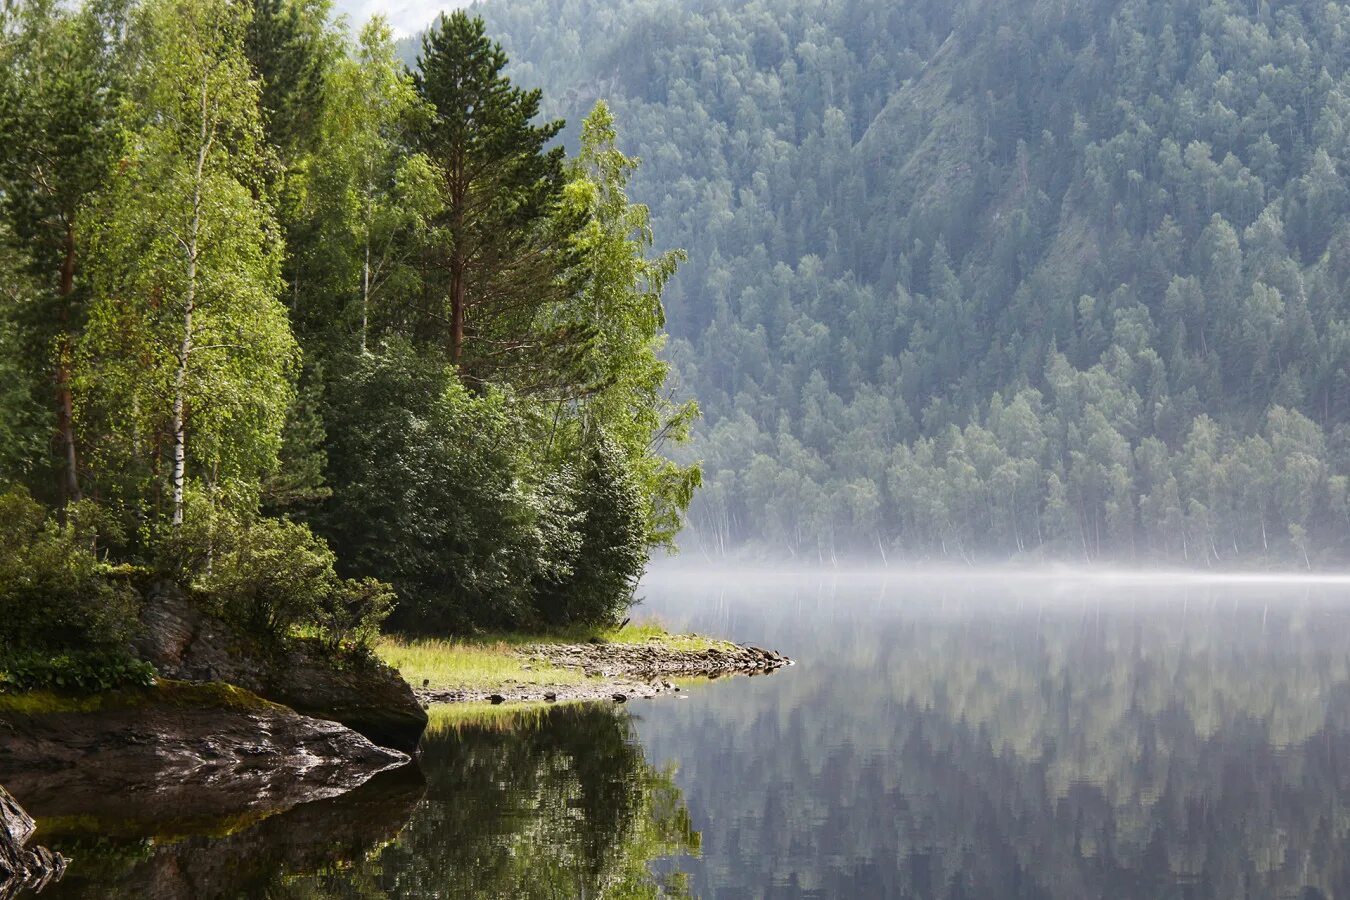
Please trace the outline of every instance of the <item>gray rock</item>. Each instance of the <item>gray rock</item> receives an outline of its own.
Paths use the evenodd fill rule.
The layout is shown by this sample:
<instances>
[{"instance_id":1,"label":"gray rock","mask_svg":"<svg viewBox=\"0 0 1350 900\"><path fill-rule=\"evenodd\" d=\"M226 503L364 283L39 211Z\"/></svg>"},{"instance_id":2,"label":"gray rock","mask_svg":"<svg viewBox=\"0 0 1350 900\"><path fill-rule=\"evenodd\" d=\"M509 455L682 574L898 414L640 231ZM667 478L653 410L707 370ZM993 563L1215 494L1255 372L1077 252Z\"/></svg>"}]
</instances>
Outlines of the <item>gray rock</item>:
<instances>
[{"instance_id":1,"label":"gray rock","mask_svg":"<svg viewBox=\"0 0 1350 900\"><path fill-rule=\"evenodd\" d=\"M26 846L36 827L35 822L4 787L0 785L0 898L11 898L25 888L40 890L49 883L62 877L66 864L65 858L43 847L30 848Z\"/></svg>"},{"instance_id":2,"label":"gray rock","mask_svg":"<svg viewBox=\"0 0 1350 900\"><path fill-rule=\"evenodd\" d=\"M335 662L302 642L279 654L268 652L221 621L210 616L171 582L158 582L147 591L141 614L142 629L134 642L135 650L168 678L187 681L231 683L306 715L339 722L382 746L408 753L414 753L428 720L411 687L393 669L370 657L347 657Z\"/></svg>"},{"instance_id":3,"label":"gray rock","mask_svg":"<svg viewBox=\"0 0 1350 900\"><path fill-rule=\"evenodd\" d=\"M202 818L289 809L297 804L344 794L380 772L408 764L408 755L381 747L338 723L312 718L229 686L165 682L154 688L101 695L95 709L59 705L40 713L0 712L0 779L41 816L105 816L119 820L164 819L165 810L187 810Z\"/></svg>"}]
</instances>

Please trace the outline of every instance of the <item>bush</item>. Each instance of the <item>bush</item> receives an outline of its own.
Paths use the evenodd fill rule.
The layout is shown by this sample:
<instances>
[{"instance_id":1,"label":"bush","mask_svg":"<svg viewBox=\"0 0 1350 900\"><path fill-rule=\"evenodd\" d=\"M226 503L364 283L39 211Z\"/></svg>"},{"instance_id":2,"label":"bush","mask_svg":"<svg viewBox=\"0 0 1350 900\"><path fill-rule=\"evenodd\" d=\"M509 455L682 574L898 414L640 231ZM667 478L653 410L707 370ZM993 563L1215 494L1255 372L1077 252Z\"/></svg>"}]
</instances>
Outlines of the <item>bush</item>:
<instances>
[{"instance_id":1,"label":"bush","mask_svg":"<svg viewBox=\"0 0 1350 900\"><path fill-rule=\"evenodd\" d=\"M97 508L87 502L67 507L65 525L56 521L23 488L14 488L0 495L0 655L7 657L41 651L59 652L69 650L124 653L138 618L137 598L132 590L103 576L103 567L95 551L101 523Z\"/></svg>"},{"instance_id":2,"label":"bush","mask_svg":"<svg viewBox=\"0 0 1350 900\"><path fill-rule=\"evenodd\" d=\"M379 634L379 626L391 608L389 588L376 580L352 581L337 577L334 555L325 542L302 524L212 505L204 499L192 498L183 525L164 534L159 541L159 561L168 576L187 580L187 587L208 604L214 612L252 636L280 644L301 633L310 633L333 650L350 641L366 647Z\"/></svg>"},{"instance_id":3,"label":"bush","mask_svg":"<svg viewBox=\"0 0 1350 900\"><path fill-rule=\"evenodd\" d=\"M590 446L577 487L573 494L579 540L563 577L541 582L536 602L541 617L551 625L614 625L631 605L634 590L648 560L646 534L640 490L624 455L613 443L601 437Z\"/></svg>"},{"instance_id":4,"label":"bush","mask_svg":"<svg viewBox=\"0 0 1350 900\"><path fill-rule=\"evenodd\" d=\"M397 621L401 627L444 632L475 627L519 627L536 621L531 587L558 569L574 539L567 500L533 469L511 397L492 388L482 395L468 391L449 369L432 358L395 344L361 358L332 384L324 412L330 436L328 473L333 487L333 498L315 518L316 527L331 541L347 573L382 577L393 583L400 599Z\"/></svg>"},{"instance_id":5,"label":"bush","mask_svg":"<svg viewBox=\"0 0 1350 900\"><path fill-rule=\"evenodd\" d=\"M323 597L316 612L315 622L321 638L330 649L335 651L346 644L369 648L379 636L381 623L389 616L394 607L395 595L389 585L372 578L337 580L336 587Z\"/></svg>"},{"instance_id":6,"label":"bush","mask_svg":"<svg viewBox=\"0 0 1350 900\"><path fill-rule=\"evenodd\" d=\"M0 659L0 691L13 692L46 689L68 692L97 692L126 687L148 687L154 683L156 672L151 664L114 651L90 652L73 651L54 655L42 653L19 653Z\"/></svg>"}]
</instances>

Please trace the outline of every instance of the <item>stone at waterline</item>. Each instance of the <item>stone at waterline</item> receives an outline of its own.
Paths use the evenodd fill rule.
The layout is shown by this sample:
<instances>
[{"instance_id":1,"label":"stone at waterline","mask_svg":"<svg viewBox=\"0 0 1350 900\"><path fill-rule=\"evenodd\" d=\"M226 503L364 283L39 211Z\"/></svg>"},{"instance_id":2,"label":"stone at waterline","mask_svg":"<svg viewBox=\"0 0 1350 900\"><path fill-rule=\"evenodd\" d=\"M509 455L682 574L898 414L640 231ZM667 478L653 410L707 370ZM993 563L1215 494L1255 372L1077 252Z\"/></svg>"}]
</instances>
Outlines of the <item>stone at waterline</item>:
<instances>
[{"instance_id":1,"label":"stone at waterline","mask_svg":"<svg viewBox=\"0 0 1350 900\"><path fill-rule=\"evenodd\" d=\"M227 818L248 814L269 814L304 803L345 793L380 773L409 763L407 754L378 746L337 722L307 717L232 686L161 681L156 687L107 693L94 698L64 698L48 694L30 695L21 703L0 704L0 781L22 798L29 812L42 819L71 817L152 822L188 815L197 819Z\"/></svg>"},{"instance_id":2,"label":"stone at waterline","mask_svg":"<svg viewBox=\"0 0 1350 900\"><path fill-rule=\"evenodd\" d=\"M30 848L26 846L36 827L35 822L4 787L0 785L0 899L14 897L24 888L40 889L52 881L61 879L66 865L66 858L43 847Z\"/></svg>"},{"instance_id":3,"label":"stone at waterline","mask_svg":"<svg viewBox=\"0 0 1350 900\"><path fill-rule=\"evenodd\" d=\"M287 706L305 715L335 721L359 733L379 745L410 753L414 752L429 719L411 689L396 671L373 658L345 659L338 666L302 643L277 656L258 652L251 641L220 620L206 614L173 583L160 581L148 588L141 614L143 627L134 648L166 677L193 682L225 682L242 687L264 698Z\"/></svg>"}]
</instances>

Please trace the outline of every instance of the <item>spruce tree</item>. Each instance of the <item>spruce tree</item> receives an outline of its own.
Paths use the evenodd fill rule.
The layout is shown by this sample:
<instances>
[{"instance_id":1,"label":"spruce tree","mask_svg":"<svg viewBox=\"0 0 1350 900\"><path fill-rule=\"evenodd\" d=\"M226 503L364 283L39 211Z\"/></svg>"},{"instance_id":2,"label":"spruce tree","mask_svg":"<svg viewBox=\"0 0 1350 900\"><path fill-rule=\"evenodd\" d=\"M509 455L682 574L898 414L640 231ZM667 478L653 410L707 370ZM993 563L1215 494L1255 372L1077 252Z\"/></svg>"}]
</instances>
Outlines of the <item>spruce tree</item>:
<instances>
[{"instance_id":1,"label":"spruce tree","mask_svg":"<svg viewBox=\"0 0 1350 900\"><path fill-rule=\"evenodd\" d=\"M561 120L535 125L542 92L517 88L504 73L508 56L486 36L482 20L457 11L441 20L425 35L414 87L432 111L420 136L421 147L440 170L443 209L436 219L429 258L437 276L431 280L445 305L433 311L424 338L438 332L452 361L470 381L494 380L508 373L530 380L519 354L528 351L535 355L530 366L540 372L539 357L559 336L540 333L540 312L567 295L558 277L564 267L553 215L564 183L563 148L548 146L565 125Z\"/></svg>"}]
</instances>

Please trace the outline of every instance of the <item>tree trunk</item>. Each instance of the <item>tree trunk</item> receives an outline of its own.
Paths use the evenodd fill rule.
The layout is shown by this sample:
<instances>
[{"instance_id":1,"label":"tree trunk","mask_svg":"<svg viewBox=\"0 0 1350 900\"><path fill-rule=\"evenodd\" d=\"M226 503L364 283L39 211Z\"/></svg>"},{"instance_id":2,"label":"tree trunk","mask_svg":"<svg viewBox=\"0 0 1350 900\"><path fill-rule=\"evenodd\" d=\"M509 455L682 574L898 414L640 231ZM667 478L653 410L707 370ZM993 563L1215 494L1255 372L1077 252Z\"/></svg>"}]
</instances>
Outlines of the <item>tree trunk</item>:
<instances>
[{"instance_id":1,"label":"tree trunk","mask_svg":"<svg viewBox=\"0 0 1350 900\"><path fill-rule=\"evenodd\" d=\"M451 236L454 243L450 263L450 292L451 314L450 352L452 364L458 367L462 360L465 324L466 279L469 255L466 248L466 233L465 212L468 201L469 188L464 171L464 162L460 154L453 165L451 186Z\"/></svg>"},{"instance_id":2,"label":"tree trunk","mask_svg":"<svg viewBox=\"0 0 1350 900\"><path fill-rule=\"evenodd\" d=\"M367 229L364 251L364 257L362 277L362 313L360 347L362 353L366 353L367 347L368 319L369 315L370 275L370 247L369 230Z\"/></svg>"},{"instance_id":3,"label":"tree trunk","mask_svg":"<svg viewBox=\"0 0 1350 900\"><path fill-rule=\"evenodd\" d=\"M189 361L193 348L193 316L195 311L197 270L204 170L214 137L208 118L208 88L204 78L201 87L201 135L193 185L192 212L187 239L184 243L187 265L181 340L177 355L171 425L173 441L172 492L173 507L172 521L173 527L180 527L184 520L186 468L186 393Z\"/></svg>"},{"instance_id":4,"label":"tree trunk","mask_svg":"<svg viewBox=\"0 0 1350 900\"><path fill-rule=\"evenodd\" d=\"M451 362L458 367L461 363L464 338L465 298L464 267L460 259L452 261L451 286L451 339L450 344Z\"/></svg>"},{"instance_id":5,"label":"tree trunk","mask_svg":"<svg viewBox=\"0 0 1350 900\"><path fill-rule=\"evenodd\" d=\"M62 302L60 314L62 329L55 376L57 398L57 426L65 460L64 471L64 493L68 501L77 502L82 499L78 473L78 459L73 424L73 395L70 385L73 363L73 339L69 329L70 311L70 298L73 293L77 253L72 226L67 225L64 247L65 251L61 273L59 292Z\"/></svg>"},{"instance_id":6,"label":"tree trunk","mask_svg":"<svg viewBox=\"0 0 1350 900\"><path fill-rule=\"evenodd\" d=\"M173 458L172 479L173 505L172 522L174 526L181 526L184 519L185 496L186 446L185 393L187 383L188 363L192 350L192 322L195 303L196 243L194 234L188 257L188 282L184 310L182 339L178 353L171 427L173 438ZM193 232L196 231L197 220L194 214Z\"/></svg>"}]
</instances>

